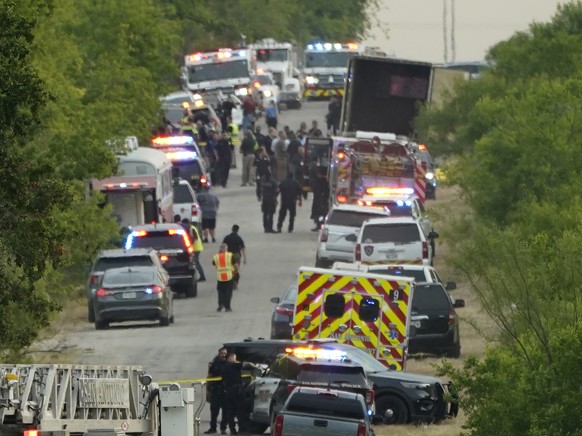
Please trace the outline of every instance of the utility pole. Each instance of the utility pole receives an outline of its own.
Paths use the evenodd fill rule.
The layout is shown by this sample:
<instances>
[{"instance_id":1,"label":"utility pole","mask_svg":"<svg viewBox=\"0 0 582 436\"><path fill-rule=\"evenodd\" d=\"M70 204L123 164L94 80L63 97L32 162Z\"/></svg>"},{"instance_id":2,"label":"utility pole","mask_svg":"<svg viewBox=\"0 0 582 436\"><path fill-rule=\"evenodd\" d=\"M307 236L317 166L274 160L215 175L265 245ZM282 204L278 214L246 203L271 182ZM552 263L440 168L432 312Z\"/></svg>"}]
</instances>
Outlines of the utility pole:
<instances>
[{"instance_id":1,"label":"utility pole","mask_svg":"<svg viewBox=\"0 0 582 436\"><path fill-rule=\"evenodd\" d=\"M443 0L443 59L444 63L454 62L456 58L456 45L455 24L456 20L455 15L455 0ZM450 31L449 28L449 21L450 23ZM449 49L450 51L450 58L449 55Z\"/></svg>"}]
</instances>

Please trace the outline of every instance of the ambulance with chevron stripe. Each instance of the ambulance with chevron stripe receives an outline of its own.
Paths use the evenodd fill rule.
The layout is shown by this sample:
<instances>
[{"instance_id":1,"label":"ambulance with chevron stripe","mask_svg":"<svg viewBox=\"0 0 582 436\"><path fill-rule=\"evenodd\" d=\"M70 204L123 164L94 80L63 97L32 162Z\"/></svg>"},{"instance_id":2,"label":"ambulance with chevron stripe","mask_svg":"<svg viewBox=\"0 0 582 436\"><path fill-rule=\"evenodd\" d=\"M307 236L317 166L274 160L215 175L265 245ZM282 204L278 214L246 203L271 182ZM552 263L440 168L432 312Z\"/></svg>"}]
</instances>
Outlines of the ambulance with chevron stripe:
<instances>
[{"instance_id":1,"label":"ambulance with chevron stripe","mask_svg":"<svg viewBox=\"0 0 582 436\"><path fill-rule=\"evenodd\" d=\"M293 327L293 340L331 339L361 348L389 368L396 370L404 370L410 331L411 304L414 288L414 280L410 278L371 274L361 272L302 267L299 271L298 280L298 290L295 308Z\"/></svg>"}]
</instances>

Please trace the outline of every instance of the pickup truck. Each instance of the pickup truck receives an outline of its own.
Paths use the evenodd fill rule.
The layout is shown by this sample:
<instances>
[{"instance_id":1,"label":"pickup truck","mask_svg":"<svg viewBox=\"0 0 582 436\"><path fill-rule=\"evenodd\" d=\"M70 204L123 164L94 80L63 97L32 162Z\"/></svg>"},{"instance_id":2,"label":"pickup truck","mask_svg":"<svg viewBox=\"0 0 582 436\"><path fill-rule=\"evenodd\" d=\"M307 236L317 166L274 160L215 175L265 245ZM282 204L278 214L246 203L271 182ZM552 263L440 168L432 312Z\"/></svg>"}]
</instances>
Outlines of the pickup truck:
<instances>
[{"instance_id":1,"label":"pickup truck","mask_svg":"<svg viewBox=\"0 0 582 436\"><path fill-rule=\"evenodd\" d=\"M292 392L284 406L277 416L271 433L275 436L331 435L338 436L374 436L374 432L371 426L371 418L368 414L365 399L361 394L337 390L305 387L298 387Z\"/></svg>"}]
</instances>

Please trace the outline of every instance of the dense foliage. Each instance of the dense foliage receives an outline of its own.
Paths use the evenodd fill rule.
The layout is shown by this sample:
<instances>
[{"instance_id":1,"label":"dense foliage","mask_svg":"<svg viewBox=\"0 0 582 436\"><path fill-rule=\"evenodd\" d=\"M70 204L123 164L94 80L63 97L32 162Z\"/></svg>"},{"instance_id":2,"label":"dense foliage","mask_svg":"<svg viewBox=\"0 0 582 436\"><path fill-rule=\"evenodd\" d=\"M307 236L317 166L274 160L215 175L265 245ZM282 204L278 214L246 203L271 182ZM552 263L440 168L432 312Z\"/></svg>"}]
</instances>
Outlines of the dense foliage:
<instances>
[{"instance_id":1,"label":"dense foliage","mask_svg":"<svg viewBox=\"0 0 582 436\"><path fill-rule=\"evenodd\" d=\"M424 113L418 124L436 144L432 149L455 156L449 170L451 181L458 185L470 208L457 216L448 232L453 251L452 262L469 281L483 308L497 325L499 334L482 362L470 357L461 371L445 365L442 372L452 377L460 391L461 404L468 416L467 428L474 434L534 434L579 434L582 425L578 379L582 365L581 330L582 276L577 257L582 250L581 166L582 84L582 2L576 1L559 7L551 22L536 24L493 47L487 56L492 69L480 79L460 84L454 97L441 108Z\"/></svg>"},{"instance_id":2,"label":"dense foliage","mask_svg":"<svg viewBox=\"0 0 582 436\"><path fill-rule=\"evenodd\" d=\"M99 0L0 0L0 159L0 269L0 356L20 350L31 343L61 302L72 297L82 271L97 250L106 246L118 236L118 226L110 217L108 208L100 208L97 194L86 199L86 181L109 176L116 165L116 157L107 146L107 141L135 134L144 143L159 120L159 96L174 90L179 82L179 68L184 54L193 50L237 45L245 38L247 43L267 37L303 42L314 38L359 39L369 25L367 12L378 6L375 0L300 1L292 0Z\"/></svg>"}]
</instances>

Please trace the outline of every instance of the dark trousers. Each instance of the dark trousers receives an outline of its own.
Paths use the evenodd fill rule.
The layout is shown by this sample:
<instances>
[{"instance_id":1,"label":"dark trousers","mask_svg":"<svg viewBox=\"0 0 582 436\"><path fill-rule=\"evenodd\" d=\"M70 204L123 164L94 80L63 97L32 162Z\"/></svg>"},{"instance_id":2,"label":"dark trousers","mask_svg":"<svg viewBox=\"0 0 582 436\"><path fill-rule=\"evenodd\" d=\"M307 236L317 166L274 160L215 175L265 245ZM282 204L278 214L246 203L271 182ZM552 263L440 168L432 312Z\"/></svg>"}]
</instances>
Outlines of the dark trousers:
<instances>
[{"instance_id":1,"label":"dark trousers","mask_svg":"<svg viewBox=\"0 0 582 436\"><path fill-rule=\"evenodd\" d=\"M228 422L224 404L225 404L225 400L224 391L221 385L220 387L208 388L211 389L210 410L211 414L210 423L210 428L216 430L218 417L220 411L222 408L222 415L220 425L220 430L226 430Z\"/></svg>"},{"instance_id":2,"label":"dark trousers","mask_svg":"<svg viewBox=\"0 0 582 436\"><path fill-rule=\"evenodd\" d=\"M205 274L202 266L199 260L200 252L198 251L194 253L194 263L197 270L201 279L205 279Z\"/></svg>"},{"instance_id":3,"label":"dark trousers","mask_svg":"<svg viewBox=\"0 0 582 436\"><path fill-rule=\"evenodd\" d=\"M287 211L289 212L289 228L288 226L289 231L292 231L294 227L294 222L296 214L296 203L294 202L292 203L282 203L279 211L278 220L278 230L281 230L286 217Z\"/></svg>"},{"instance_id":4,"label":"dark trousers","mask_svg":"<svg viewBox=\"0 0 582 436\"><path fill-rule=\"evenodd\" d=\"M242 385L238 384L238 385L229 386L225 387L225 407L227 418L228 426L231 432L236 431L235 422L235 417L238 421L239 427L239 432L247 431L248 425L244 410L244 398Z\"/></svg>"},{"instance_id":5,"label":"dark trousers","mask_svg":"<svg viewBox=\"0 0 582 436\"><path fill-rule=\"evenodd\" d=\"M231 166L230 157L229 159L223 158L221 158L218 163L219 170L218 173L219 182L223 187L227 187L226 186L228 179Z\"/></svg>"},{"instance_id":6,"label":"dark trousers","mask_svg":"<svg viewBox=\"0 0 582 436\"><path fill-rule=\"evenodd\" d=\"M234 284L234 280L230 279L232 280L226 281L218 281L217 284L218 300L218 304L220 308L231 309L231 302Z\"/></svg>"},{"instance_id":7,"label":"dark trousers","mask_svg":"<svg viewBox=\"0 0 582 436\"><path fill-rule=\"evenodd\" d=\"M275 118L271 118L267 117L266 119L266 123L268 127L272 127L276 129L277 127L278 121L276 117Z\"/></svg>"}]
</instances>

